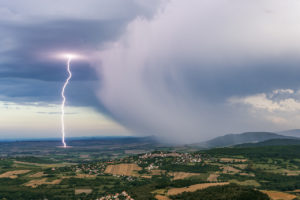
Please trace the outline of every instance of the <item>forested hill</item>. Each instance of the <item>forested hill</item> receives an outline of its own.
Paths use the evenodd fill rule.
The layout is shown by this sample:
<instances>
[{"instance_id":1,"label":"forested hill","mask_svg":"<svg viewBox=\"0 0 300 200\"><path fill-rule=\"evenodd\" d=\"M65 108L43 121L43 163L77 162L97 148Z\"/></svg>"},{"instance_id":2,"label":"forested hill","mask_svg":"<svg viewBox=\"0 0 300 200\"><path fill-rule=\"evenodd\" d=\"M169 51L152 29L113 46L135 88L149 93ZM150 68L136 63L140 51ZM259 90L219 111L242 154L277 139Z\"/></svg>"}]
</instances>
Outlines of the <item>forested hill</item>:
<instances>
[{"instance_id":1,"label":"forested hill","mask_svg":"<svg viewBox=\"0 0 300 200\"><path fill-rule=\"evenodd\" d=\"M294 145L300 145L300 139L271 139L266 141L255 143L247 143L236 145L234 146L237 147L251 147L268 146L277 146Z\"/></svg>"},{"instance_id":2,"label":"forested hill","mask_svg":"<svg viewBox=\"0 0 300 200\"><path fill-rule=\"evenodd\" d=\"M255 143L264 141L272 139L296 139L293 137L280 135L275 133L267 132L245 132L247 133L235 134L230 134L214 138L214 139L201 143L196 144L196 145L201 146L208 148L221 147L232 146L245 143Z\"/></svg>"}]
</instances>

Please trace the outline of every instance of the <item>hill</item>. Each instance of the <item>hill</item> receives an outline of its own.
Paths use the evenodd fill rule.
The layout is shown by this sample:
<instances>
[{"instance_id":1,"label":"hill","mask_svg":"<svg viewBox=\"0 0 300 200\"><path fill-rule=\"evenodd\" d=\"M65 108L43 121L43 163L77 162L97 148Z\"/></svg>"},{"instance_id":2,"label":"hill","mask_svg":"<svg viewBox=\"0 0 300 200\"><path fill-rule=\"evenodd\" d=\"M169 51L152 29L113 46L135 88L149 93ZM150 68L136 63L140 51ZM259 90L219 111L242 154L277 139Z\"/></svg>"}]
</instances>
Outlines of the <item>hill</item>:
<instances>
[{"instance_id":1,"label":"hill","mask_svg":"<svg viewBox=\"0 0 300 200\"><path fill-rule=\"evenodd\" d=\"M196 145L208 148L221 147L232 146L245 143L256 143L268 140L275 139L294 139L294 137L289 136L285 136L274 133L268 132L245 132L247 133L235 134L230 134L214 138L214 139L201 143L200 143Z\"/></svg>"},{"instance_id":2,"label":"hill","mask_svg":"<svg viewBox=\"0 0 300 200\"><path fill-rule=\"evenodd\" d=\"M214 157L218 157L229 156L229 157L242 156L246 158L257 160L269 158L280 159L290 159L295 158L300 156L300 145L287 145L283 146L269 146L247 147L242 148L236 147L230 147L214 148L206 150L202 150L202 152L209 154ZM299 166L300 168L300 164L299 162Z\"/></svg>"},{"instance_id":3,"label":"hill","mask_svg":"<svg viewBox=\"0 0 300 200\"><path fill-rule=\"evenodd\" d=\"M233 146L235 147L251 147L268 146L278 146L295 145L300 145L300 139L270 139L272 140L268 140L256 143L246 143Z\"/></svg>"},{"instance_id":4,"label":"hill","mask_svg":"<svg viewBox=\"0 0 300 200\"><path fill-rule=\"evenodd\" d=\"M281 135L288 136L296 137L300 138L300 129L295 129L291 130L288 130L280 132L277 133Z\"/></svg>"}]
</instances>

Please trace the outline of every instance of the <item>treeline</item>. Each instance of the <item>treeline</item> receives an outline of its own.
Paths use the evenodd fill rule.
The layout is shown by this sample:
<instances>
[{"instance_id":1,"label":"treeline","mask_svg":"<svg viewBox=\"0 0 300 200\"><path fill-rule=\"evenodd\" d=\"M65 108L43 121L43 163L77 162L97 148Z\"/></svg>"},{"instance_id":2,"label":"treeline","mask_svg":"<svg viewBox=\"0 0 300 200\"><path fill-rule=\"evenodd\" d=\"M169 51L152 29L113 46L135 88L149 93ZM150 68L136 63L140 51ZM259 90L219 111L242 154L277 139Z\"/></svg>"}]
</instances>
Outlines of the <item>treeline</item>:
<instances>
[{"instance_id":1,"label":"treeline","mask_svg":"<svg viewBox=\"0 0 300 200\"><path fill-rule=\"evenodd\" d=\"M4 159L2 160L0 160L0 172L1 170L2 169L10 169L12 167L13 163L13 161Z\"/></svg>"},{"instance_id":2,"label":"treeline","mask_svg":"<svg viewBox=\"0 0 300 200\"><path fill-rule=\"evenodd\" d=\"M0 189L0 199L13 200L26 200L31 199L38 200L47 199L51 200L58 199L73 199L75 198L73 189L58 189L50 188L52 189L46 188L42 188L36 189L23 186L24 187L13 187L1 186Z\"/></svg>"},{"instance_id":3,"label":"treeline","mask_svg":"<svg viewBox=\"0 0 300 200\"><path fill-rule=\"evenodd\" d=\"M272 190L287 191L291 191L300 188L300 176L288 176L275 173L265 172L262 170L252 170L254 171L250 171L256 175L253 177L244 176L240 176L236 174L221 174L218 178L219 181L228 181L234 179L240 181L252 180L256 180L260 185L260 189Z\"/></svg>"},{"instance_id":4,"label":"treeline","mask_svg":"<svg viewBox=\"0 0 300 200\"><path fill-rule=\"evenodd\" d=\"M202 153L206 153L213 156L242 156L253 159L270 158L276 158L289 159L291 160L295 158L300 157L300 145L292 145L290 146L271 146L257 147L237 148L217 148L199 152Z\"/></svg>"},{"instance_id":5,"label":"treeline","mask_svg":"<svg viewBox=\"0 0 300 200\"><path fill-rule=\"evenodd\" d=\"M274 190L289 191L293 190L298 189L300 188L300 176L287 176L279 174L262 172L263 171L258 171L255 173L256 177L254 177L258 180L260 180L261 187L265 189Z\"/></svg>"},{"instance_id":6,"label":"treeline","mask_svg":"<svg viewBox=\"0 0 300 200\"><path fill-rule=\"evenodd\" d=\"M183 200L181 199L188 200L269 200L270 198L265 194L257 190L248 187L235 185L236 184L229 184L231 185L219 186L210 187L202 190L198 190L194 192L185 192L181 194L172 196L170 196L171 199L176 200Z\"/></svg>"}]
</instances>

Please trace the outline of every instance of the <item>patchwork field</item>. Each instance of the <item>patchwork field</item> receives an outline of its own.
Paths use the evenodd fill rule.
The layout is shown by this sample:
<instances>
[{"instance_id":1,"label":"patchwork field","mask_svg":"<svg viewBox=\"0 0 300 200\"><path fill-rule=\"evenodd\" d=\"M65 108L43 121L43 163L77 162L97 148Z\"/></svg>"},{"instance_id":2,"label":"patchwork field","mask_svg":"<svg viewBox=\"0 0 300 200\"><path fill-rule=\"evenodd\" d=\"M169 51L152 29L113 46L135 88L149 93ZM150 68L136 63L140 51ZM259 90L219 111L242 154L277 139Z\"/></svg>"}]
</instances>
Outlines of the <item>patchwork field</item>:
<instances>
[{"instance_id":1,"label":"patchwork field","mask_svg":"<svg viewBox=\"0 0 300 200\"><path fill-rule=\"evenodd\" d=\"M13 171L9 171L4 173L0 175L0 178L9 178L14 179L18 177L18 175L23 174L30 172L30 170L17 170Z\"/></svg>"},{"instance_id":2,"label":"patchwork field","mask_svg":"<svg viewBox=\"0 0 300 200\"><path fill-rule=\"evenodd\" d=\"M170 172L169 175L175 178L172 179L175 180L176 180L188 178L194 176L200 175L199 173L195 173L179 172Z\"/></svg>"},{"instance_id":3,"label":"patchwork field","mask_svg":"<svg viewBox=\"0 0 300 200\"><path fill-rule=\"evenodd\" d=\"M229 182L223 182L221 183L207 183L191 185L192 186L181 188L172 188L168 190L167 194L168 196L173 195L175 195L180 194L184 192L195 192L193 191L204 189L212 186L216 186L225 185L229 184Z\"/></svg>"},{"instance_id":4,"label":"patchwork field","mask_svg":"<svg viewBox=\"0 0 300 200\"><path fill-rule=\"evenodd\" d=\"M82 194L83 193L88 194L92 193L92 189L75 189L75 195Z\"/></svg>"},{"instance_id":5,"label":"patchwork field","mask_svg":"<svg viewBox=\"0 0 300 200\"><path fill-rule=\"evenodd\" d=\"M38 172L36 173L28 176L31 178L38 178L46 175L42 172Z\"/></svg>"},{"instance_id":6,"label":"patchwork field","mask_svg":"<svg viewBox=\"0 0 300 200\"><path fill-rule=\"evenodd\" d=\"M48 182L47 180L49 179L45 178L42 178L44 179L35 179L28 182L23 185L30 187L35 188L41 185L54 185L58 184L63 180L59 179Z\"/></svg>"},{"instance_id":7,"label":"patchwork field","mask_svg":"<svg viewBox=\"0 0 300 200\"><path fill-rule=\"evenodd\" d=\"M245 168L249 165L245 164L234 164L234 167L242 169L247 169Z\"/></svg>"},{"instance_id":8,"label":"patchwork field","mask_svg":"<svg viewBox=\"0 0 300 200\"><path fill-rule=\"evenodd\" d=\"M295 200L293 199L297 198L297 196L292 194L284 193L286 192L270 191L262 190L262 192L266 194L273 200Z\"/></svg>"},{"instance_id":9,"label":"patchwork field","mask_svg":"<svg viewBox=\"0 0 300 200\"><path fill-rule=\"evenodd\" d=\"M79 178L95 178L96 176L97 175L87 174L78 174L74 177Z\"/></svg>"},{"instance_id":10,"label":"patchwork field","mask_svg":"<svg viewBox=\"0 0 300 200\"><path fill-rule=\"evenodd\" d=\"M169 200L171 199L166 196L161 195L157 195L156 194L155 199L160 200Z\"/></svg>"},{"instance_id":11,"label":"patchwork field","mask_svg":"<svg viewBox=\"0 0 300 200\"><path fill-rule=\"evenodd\" d=\"M237 181L239 180L231 180L228 182L232 183L239 184L237 185L249 186L259 187L260 185L257 181L253 180Z\"/></svg>"},{"instance_id":12,"label":"patchwork field","mask_svg":"<svg viewBox=\"0 0 300 200\"><path fill-rule=\"evenodd\" d=\"M222 167L223 171L223 173L239 173L240 171L240 170L230 166L226 166Z\"/></svg>"},{"instance_id":13,"label":"patchwork field","mask_svg":"<svg viewBox=\"0 0 300 200\"><path fill-rule=\"evenodd\" d=\"M219 176L220 175L216 173L212 173L212 175L211 173L207 179L207 181L212 182L217 182L218 180L217 179Z\"/></svg>"},{"instance_id":14,"label":"patchwork field","mask_svg":"<svg viewBox=\"0 0 300 200\"><path fill-rule=\"evenodd\" d=\"M137 171L143 170L142 169L142 168L135 164L119 164L115 165L108 165L105 170L104 173L116 175L134 176L138 176Z\"/></svg>"},{"instance_id":15,"label":"patchwork field","mask_svg":"<svg viewBox=\"0 0 300 200\"><path fill-rule=\"evenodd\" d=\"M0 157L0 199L14 200L41 199L97 199L123 193L124 192L125 196L121 195L119 199L123 199L128 196L135 200L157 199L162 200L180 200L185 199L198 200L200 194L203 200L214 200L216 194L225 195L231 200L234 194L240 194L244 192L252 198L246 200L267 200L268 196L274 200L283 200L300 199L300 179L298 174L300 170L300 146L240 149L230 148L221 148L186 152L182 149L178 152L170 147L164 147L166 150L156 150L149 153L116 157L116 150L119 146L112 142L109 147L103 146L104 152L98 149L89 153L84 150L74 150L79 148L86 149L85 145L68 149L52 149L51 154L45 149L37 152L48 152L45 156L35 156L25 150L20 150L23 156L11 157ZM130 151L136 150L131 145L127 145ZM119 148L119 152L124 153L126 149ZM111 149L111 154L106 152Z\"/></svg>"}]
</instances>

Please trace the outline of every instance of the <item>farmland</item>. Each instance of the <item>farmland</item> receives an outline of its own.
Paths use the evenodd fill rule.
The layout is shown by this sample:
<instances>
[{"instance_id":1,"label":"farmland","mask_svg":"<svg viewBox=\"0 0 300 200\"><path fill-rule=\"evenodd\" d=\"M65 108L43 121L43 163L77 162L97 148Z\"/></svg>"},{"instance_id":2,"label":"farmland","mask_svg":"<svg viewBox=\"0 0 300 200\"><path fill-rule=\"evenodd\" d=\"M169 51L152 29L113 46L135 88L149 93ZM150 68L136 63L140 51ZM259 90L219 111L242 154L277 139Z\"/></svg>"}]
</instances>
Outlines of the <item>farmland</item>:
<instances>
[{"instance_id":1,"label":"farmland","mask_svg":"<svg viewBox=\"0 0 300 200\"><path fill-rule=\"evenodd\" d=\"M166 200L188 198L192 199L196 196L201 194L209 199L212 191L223 191L226 198L235 198L233 194L242 196L246 194L251 197L257 197L257 199L296 199L300 197L300 179L299 175L300 167L300 146L279 146L250 148L223 148L204 150L198 150L185 148L157 146L153 149L155 145L136 146L133 148L140 148L138 152L132 151L133 144L117 144L110 142L104 149L93 141L98 151L85 150L80 147L77 152L76 147L68 149L62 149L58 147L49 147L45 146L38 152L25 155L21 147L10 150L6 145L0 154L7 154L0 157L0 199L100 199L106 198L110 199L116 196L122 198L142 200L151 199ZM112 148L119 149L119 154L106 154L102 154ZM63 153L67 156L67 160L60 158ZM49 151L61 152L53 155ZM40 152L49 152L44 154ZM29 149L34 147L26 147ZM96 157L98 159L90 159Z\"/></svg>"}]
</instances>

